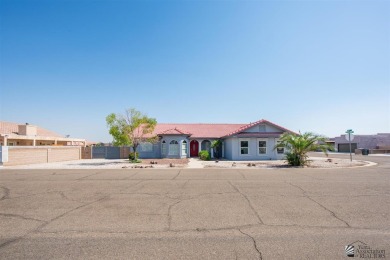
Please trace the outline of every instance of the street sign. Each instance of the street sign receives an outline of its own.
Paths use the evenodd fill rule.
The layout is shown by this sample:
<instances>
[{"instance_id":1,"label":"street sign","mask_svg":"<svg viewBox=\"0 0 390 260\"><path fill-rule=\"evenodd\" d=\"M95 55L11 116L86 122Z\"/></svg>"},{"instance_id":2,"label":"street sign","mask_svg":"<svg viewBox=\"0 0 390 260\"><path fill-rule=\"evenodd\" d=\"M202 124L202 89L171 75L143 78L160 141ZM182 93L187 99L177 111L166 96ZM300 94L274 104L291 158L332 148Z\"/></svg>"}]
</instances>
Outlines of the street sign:
<instances>
[{"instance_id":1,"label":"street sign","mask_svg":"<svg viewBox=\"0 0 390 260\"><path fill-rule=\"evenodd\" d=\"M355 136L351 133L352 134L347 134L345 135L345 139L348 141L353 141L354 137Z\"/></svg>"},{"instance_id":2,"label":"street sign","mask_svg":"<svg viewBox=\"0 0 390 260\"><path fill-rule=\"evenodd\" d=\"M352 129L348 129L345 133L347 134L345 136L346 138L349 143L350 156L350 160L352 163L352 155L351 142L353 139L353 135L354 131Z\"/></svg>"}]
</instances>

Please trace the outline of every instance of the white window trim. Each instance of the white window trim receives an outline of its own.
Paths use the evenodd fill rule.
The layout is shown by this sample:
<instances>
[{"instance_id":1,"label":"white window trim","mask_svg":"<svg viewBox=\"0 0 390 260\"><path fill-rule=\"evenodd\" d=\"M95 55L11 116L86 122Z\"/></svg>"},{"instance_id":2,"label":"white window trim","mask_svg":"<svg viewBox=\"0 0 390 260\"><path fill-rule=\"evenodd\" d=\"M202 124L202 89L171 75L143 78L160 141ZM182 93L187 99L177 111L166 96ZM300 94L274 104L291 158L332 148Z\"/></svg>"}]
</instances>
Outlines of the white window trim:
<instances>
[{"instance_id":1,"label":"white window trim","mask_svg":"<svg viewBox=\"0 0 390 260\"><path fill-rule=\"evenodd\" d=\"M181 143L181 147L182 155L183 155L187 156L188 154L187 149L188 151L188 142L185 140L184 139ZM185 142L185 149L183 149L183 145ZM185 153L183 153L184 150Z\"/></svg>"},{"instance_id":2,"label":"white window trim","mask_svg":"<svg viewBox=\"0 0 390 260\"><path fill-rule=\"evenodd\" d=\"M268 138L258 138L257 141L257 154L260 156L267 156L268 154ZM259 145L259 141L265 141L266 143L265 150L266 152L264 154L259 151L260 150L259 147L260 149Z\"/></svg>"},{"instance_id":3,"label":"white window trim","mask_svg":"<svg viewBox=\"0 0 390 260\"><path fill-rule=\"evenodd\" d=\"M164 139L161 143L161 154L163 155L167 155L167 144L165 140Z\"/></svg>"},{"instance_id":4,"label":"white window trim","mask_svg":"<svg viewBox=\"0 0 390 260\"><path fill-rule=\"evenodd\" d=\"M239 156L250 156L250 139L248 138L239 138L239 152L238 150ZM241 141L247 141L248 143L248 153L246 154L241 154Z\"/></svg>"},{"instance_id":5,"label":"white window trim","mask_svg":"<svg viewBox=\"0 0 390 260\"><path fill-rule=\"evenodd\" d=\"M176 140L172 140L169 142L168 151L168 155L171 156L180 156L180 143ZM172 153L172 151L171 146L174 145L178 148L175 149L177 153ZM176 144L171 144L172 141L176 141Z\"/></svg>"}]
</instances>

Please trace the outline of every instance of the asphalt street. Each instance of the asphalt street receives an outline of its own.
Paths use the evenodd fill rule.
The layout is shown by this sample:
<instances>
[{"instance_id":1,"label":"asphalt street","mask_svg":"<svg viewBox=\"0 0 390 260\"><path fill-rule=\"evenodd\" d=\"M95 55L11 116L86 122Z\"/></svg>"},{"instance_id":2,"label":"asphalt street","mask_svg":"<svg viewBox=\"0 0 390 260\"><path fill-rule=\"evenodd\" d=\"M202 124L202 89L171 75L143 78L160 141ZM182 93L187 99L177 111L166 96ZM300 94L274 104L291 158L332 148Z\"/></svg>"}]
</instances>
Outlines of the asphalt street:
<instances>
[{"instance_id":1,"label":"asphalt street","mask_svg":"<svg viewBox=\"0 0 390 260\"><path fill-rule=\"evenodd\" d=\"M346 259L345 246L354 243L356 251L362 245L373 250L384 250L386 258L390 258L390 157L374 157L360 156L356 158L377 162L377 166L339 169L312 169L308 168L280 169L185 169L57 170L9 170L5 167L0 170L0 259ZM331 155L345 158L349 155Z\"/></svg>"}]
</instances>

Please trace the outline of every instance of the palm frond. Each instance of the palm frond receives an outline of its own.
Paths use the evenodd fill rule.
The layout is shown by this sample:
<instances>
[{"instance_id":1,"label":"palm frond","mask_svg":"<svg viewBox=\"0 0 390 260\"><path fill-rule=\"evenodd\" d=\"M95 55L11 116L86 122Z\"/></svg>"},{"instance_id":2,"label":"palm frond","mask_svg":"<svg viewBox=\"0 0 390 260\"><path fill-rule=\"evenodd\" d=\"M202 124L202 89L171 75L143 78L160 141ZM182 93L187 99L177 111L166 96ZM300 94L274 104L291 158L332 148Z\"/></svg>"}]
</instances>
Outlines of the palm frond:
<instances>
[{"instance_id":1,"label":"palm frond","mask_svg":"<svg viewBox=\"0 0 390 260\"><path fill-rule=\"evenodd\" d=\"M303 133L299 132L299 135L294 134L286 132L279 137L279 143L275 145L274 149L281 148L286 148L290 151L286 155L289 164L295 166L305 166L308 162L307 157L308 159L307 153L311 151L317 151L319 150L323 152L327 155L329 150L333 150L330 145L325 143L326 137L310 132Z\"/></svg>"}]
</instances>

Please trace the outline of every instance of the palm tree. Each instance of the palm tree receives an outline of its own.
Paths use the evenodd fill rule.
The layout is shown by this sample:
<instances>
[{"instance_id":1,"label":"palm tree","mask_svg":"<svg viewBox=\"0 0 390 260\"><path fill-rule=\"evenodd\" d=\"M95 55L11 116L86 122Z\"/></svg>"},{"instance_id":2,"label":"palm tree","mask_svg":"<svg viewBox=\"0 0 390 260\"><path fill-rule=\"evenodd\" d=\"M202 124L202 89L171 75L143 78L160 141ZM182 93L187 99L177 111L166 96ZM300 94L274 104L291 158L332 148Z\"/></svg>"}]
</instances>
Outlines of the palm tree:
<instances>
[{"instance_id":1,"label":"palm tree","mask_svg":"<svg viewBox=\"0 0 390 260\"><path fill-rule=\"evenodd\" d=\"M294 166L306 166L309 162L307 153L311 151L316 151L320 150L328 156L328 151L332 151L333 147L325 143L327 139L326 137L309 132L303 134L299 133L299 135L291 133L287 133L282 134L277 145L276 145L274 149L283 147L287 149L286 158L289 165Z\"/></svg>"}]
</instances>

